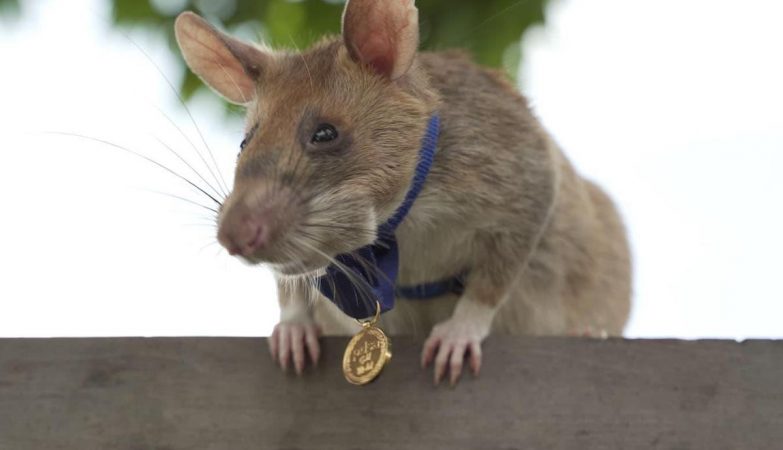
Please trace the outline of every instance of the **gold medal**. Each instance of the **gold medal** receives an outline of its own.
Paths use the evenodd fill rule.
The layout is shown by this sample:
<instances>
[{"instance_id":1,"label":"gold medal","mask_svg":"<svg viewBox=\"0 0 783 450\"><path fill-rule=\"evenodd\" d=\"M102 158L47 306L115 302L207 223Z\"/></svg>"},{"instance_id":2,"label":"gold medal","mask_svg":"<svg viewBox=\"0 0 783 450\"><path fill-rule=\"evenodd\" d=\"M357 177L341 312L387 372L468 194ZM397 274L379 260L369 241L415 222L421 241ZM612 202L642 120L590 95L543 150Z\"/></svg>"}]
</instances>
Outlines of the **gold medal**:
<instances>
[{"instance_id":1,"label":"gold medal","mask_svg":"<svg viewBox=\"0 0 783 450\"><path fill-rule=\"evenodd\" d=\"M347 381L356 385L361 385L369 383L379 375L385 365L391 358L391 340L375 325L380 317L380 304L376 302L377 306L375 318L367 322L358 321L364 328L350 340L345 351L343 359L343 372Z\"/></svg>"}]
</instances>

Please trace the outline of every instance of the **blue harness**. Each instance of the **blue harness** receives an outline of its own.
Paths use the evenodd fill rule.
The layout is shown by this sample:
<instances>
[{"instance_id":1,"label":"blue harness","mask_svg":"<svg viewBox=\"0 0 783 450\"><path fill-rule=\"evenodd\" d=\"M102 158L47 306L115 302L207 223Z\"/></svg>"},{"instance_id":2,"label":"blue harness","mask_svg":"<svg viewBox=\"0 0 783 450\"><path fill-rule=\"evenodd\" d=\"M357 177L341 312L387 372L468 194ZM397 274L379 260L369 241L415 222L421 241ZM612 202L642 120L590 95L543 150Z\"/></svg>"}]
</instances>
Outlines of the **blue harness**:
<instances>
[{"instance_id":1,"label":"blue harness","mask_svg":"<svg viewBox=\"0 0 783 450\"><path fill-rule=\"evenodd\" d=\"M347 315L359 319L370 317L376 313L376 300L380 303L381 312L390 311L394 306L395 296L413 299L427 299L450 293L462 294L464 287L464 275L430 283L412 286L396 286L399 267L399 253L395 232L400 223L404 220L422 189L431 168L435 154L440 130L440 119L436 113L429 121L423 140L412 184L403 202L390 219L378 228L376 242L352 252L335 256L336 264L332 264L326 268L326 274L318 278L318 287L322 294L332 301Z\"/></svg>"}]
</instances>

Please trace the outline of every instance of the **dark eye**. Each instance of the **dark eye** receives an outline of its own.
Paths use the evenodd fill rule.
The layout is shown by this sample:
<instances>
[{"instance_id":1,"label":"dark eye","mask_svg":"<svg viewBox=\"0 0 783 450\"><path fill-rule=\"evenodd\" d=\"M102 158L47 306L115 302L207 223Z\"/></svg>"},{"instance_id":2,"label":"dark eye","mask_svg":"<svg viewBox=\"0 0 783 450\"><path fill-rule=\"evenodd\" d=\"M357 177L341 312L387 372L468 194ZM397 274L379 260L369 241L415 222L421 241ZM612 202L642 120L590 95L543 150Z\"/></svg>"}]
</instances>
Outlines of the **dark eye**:
<instances>
[{"instance_id":1,"label":"dark eye","mask_svg":"<svg viewBox=\"0 0 783 450\"><path fill-rule=\"evenodd\" d=\"M315 144L320 143L324 143L333 141L338 138L338 131L333 125L329 124L320 124L317 128L310 141Z\"/></svg>"},{"instance_id":2,"label":"dark eye","mask_svg":"<svg viewBox=\"0 0 783 450\"><path fill-rule=\"evenodd\" d=\"M258 124L255 124L250 130L243 139L240 144L240 153L243 151L248 144L251 139L252 139L258 128Z\"/></svg>"}]
</instances>

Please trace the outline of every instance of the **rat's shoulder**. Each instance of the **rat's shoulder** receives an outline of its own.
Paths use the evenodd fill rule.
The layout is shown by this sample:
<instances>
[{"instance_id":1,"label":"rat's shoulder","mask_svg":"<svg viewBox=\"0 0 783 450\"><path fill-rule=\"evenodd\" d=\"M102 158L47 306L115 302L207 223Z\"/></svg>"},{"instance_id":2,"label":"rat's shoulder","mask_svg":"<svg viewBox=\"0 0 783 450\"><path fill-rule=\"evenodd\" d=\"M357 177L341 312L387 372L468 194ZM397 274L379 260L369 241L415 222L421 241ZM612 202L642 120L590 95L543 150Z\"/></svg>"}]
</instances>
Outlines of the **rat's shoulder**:
<instances>
[{"instance_id":1,"label":"rat's shoulder","mask_svg":"<svg viewBox=\"0 0 783 450\"><path fill-rule=\"evenodd\" d=\"M420 64L425 69L433 83L441 88L446 86L465 87L489 86L500 89L521 99L521 94L504 71L486 67L476 63L471 53L461 48L441 51L420 53Z\"/></svg>"},{"instance_id":2,"label":"rat's shoulder","mask_svg":"<svg viewBox=\"0 0 783 450\"><path fill-rule=\"evenodd\" d=\"M441 100L446 106L442 112L446 120L450 116L460 123L466 125L473 125L469 131L486 126L487 117L503 117L514 123L523 124L525 129L538 130L539 126L527 100L508 76L502 71L485 67L476 63L469 52L462 50L449 50L434 52L422 52L419 56L419 67L426 72L430 85L438 94Z\"/></svg>"}]
</instances>

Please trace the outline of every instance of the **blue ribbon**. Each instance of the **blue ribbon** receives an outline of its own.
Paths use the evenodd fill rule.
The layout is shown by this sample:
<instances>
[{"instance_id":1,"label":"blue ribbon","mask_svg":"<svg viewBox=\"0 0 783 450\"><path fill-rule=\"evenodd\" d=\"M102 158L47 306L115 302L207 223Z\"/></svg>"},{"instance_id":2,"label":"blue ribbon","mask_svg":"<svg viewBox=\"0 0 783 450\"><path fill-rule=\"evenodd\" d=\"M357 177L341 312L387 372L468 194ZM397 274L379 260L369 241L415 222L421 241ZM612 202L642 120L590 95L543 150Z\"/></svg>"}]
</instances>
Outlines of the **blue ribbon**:
<instances>
[{"instance_id":1,"label":"blue ribbon","mask_svg":"<svg viewBox=\"0 0 783 450\"><path fill-rule=\"evenodd\" d=\"M333 302L347 315L359 319L373 316L376 311L376 301L380 302L381 312L390 311L394 306L396 292L404 297L419 298L426 298L461 289L461 283L450 280L407 288L395 288L399 267L399 253L395 233L396 229L406 216L422 189L431 168L435 154L440 130L440 120L437 114L429 120L422 144L417 165L411 186L403 202L390 219L378 228L376 241L351 253L338 255L334 258L340 265L332 264L326 268L326 274L318 279L318 286L321 293ZM349 271L350 277L344 272Z\"/></svg>"}]
</instances>

